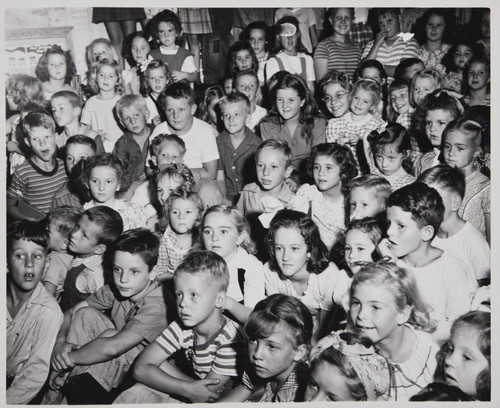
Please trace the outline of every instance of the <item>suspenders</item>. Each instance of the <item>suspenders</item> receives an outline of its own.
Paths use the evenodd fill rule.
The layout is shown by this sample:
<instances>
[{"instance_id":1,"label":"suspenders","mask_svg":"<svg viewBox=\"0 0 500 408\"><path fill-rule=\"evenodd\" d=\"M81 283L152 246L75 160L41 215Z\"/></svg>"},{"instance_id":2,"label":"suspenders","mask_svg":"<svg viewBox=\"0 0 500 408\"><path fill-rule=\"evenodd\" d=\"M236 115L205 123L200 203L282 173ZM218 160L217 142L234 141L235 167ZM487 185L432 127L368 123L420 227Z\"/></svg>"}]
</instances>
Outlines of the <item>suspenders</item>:
<instances>
[{"instance_id":1,"label":"suspenders","mask_svg":"<svg viewBox=\"0 0 500 408\"><path fill-rule=\"evenodd\" d=\"M307 82L307 76L306 59L303 57L299 56L299 57L301 64L301 73L298 75L300 76ZM278 65L280 71L286 70L285 69L283 62L280 57L276 55L275 58L278 64Z\"/></svg>"}]
</instances>

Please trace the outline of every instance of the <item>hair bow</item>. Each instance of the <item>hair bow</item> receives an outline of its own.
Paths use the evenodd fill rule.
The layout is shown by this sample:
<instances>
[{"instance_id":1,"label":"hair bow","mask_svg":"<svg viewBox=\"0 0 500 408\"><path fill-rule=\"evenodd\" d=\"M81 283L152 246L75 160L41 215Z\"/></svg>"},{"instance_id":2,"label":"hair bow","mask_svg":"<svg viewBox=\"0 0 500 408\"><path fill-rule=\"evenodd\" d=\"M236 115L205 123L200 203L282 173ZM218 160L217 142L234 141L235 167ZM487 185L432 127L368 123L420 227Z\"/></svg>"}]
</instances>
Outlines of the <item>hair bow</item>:
<instances>
[{"instance_id":1,"label":"hair bow","mask_svg":"<svg viewBox=\"0 0 500 408\"><path fill-rule=\"evenodd\" d=\"M140 71L143 73L145 72L148 67L149 63L153 61L153 57L150 55L148 55L147 59L142 62L139 66Z\"/></svg>"}]
</instances>

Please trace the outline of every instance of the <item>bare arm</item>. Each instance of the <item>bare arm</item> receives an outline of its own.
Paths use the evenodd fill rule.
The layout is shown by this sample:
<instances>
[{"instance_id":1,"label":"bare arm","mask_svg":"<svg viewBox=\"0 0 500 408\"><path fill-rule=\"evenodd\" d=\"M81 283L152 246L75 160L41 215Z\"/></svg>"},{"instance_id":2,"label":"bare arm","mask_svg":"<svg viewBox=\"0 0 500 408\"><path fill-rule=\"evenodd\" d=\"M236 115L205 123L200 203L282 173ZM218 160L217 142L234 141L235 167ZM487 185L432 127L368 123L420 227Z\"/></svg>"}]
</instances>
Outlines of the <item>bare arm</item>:
<instances>
[{"instance_id":1,"label":"bare arm","mask_svg":"<svg viewBox=\"0 0 500 408\"><path fill-rule=\"evenodd\" d=\"M248 320L249 316L253 309L237 302L231 297L227 296L226 301L224 308L232 314L237 321L241 324L245 324Z\"/></svg>"},{"instance_id":2,"label":"bare arm","mask_svg":"<svg viewBox=\"0 0 500 408\"><path fill-rule=\"evenodd\" d=\"M251 395L251 391L247 389L241 384L239 386L233 389L223 396L219 401L220 402L243 402L247 400L250 396Z\"/></svg>"},{"instance_id":3,"label":"bare arm","mask_svg":"<svg viewBox=\"0 0 500 408\"><path fill-rule=\"evenodd\" d=\"M318 43L318 36L316 28L316 26L315 24L309 27L309 31L312 47L314 49Z\"/></svg>"},{"instance_id":4,"label":"bare arm","mask_svg":"<svg viewBox=\"0 0 500 408\"><path fill-rule=\"evenodd\" d=\"M216 179L219 186L220 190L223 195L223 197L227 197L227 194L225 180L225 175L224 170L218 170L217 173L217 177Z\"/></svg>"},{"instance_id":5,"label":"bare arm","mask_svg":"<svg viewBox=\"0 0 500 408\"><path fill-rule=\"evenodd\" d=\"M328 63L328 59L324 58L314 58L314 67L316 79L318 81L320 81L327 72L329 70L327 69Z\"/></svg>"}]
</instances>

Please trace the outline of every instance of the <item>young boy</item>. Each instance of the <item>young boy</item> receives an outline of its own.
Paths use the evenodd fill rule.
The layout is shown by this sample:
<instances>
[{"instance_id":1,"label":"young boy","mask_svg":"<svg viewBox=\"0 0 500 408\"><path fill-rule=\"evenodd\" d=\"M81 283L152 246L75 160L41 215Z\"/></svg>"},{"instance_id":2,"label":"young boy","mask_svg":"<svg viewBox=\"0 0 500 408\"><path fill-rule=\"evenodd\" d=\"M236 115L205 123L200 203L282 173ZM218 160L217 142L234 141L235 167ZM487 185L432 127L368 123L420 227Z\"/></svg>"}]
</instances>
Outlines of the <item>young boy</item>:
<instances>
[{"instance_id":1,"label":"young boy","mask_svg":"<svg viewBox=\"0 0 500 408\"><path fill-rule=\"evenodd\" d=\"M90 199L83 196L82 185L80 181L83 169L83 164L77 165L82 161L96 154L97 148L95 141L90 137L82 135L75 135L70 137L66 142L65 151L65 156L66 170L69 180L55 192L51 202L51 209L64 205L82 208L83 204Z\"/></svg>"},{"instance_id":2,"label":"young boy","mask_svg":"<svg viewBox=\"0 0 500 408\"><path fill-rule=\"evenodd\" d=\"M463 261L467 267L471 296L477 291L478 287L489 283L490 277L490 248L484 236L472 225L461 218L458 214L465 192L465 178L462 172L455 168L442 164L427 170L419 176L418 181L436 189L442 198L444 206L444 217L436 236L433 241L433 245Z\"/></svg>"},{"instance_id":3,"label":"young boy","mask_svg":"<svg viewBox=\"0 0 500 408\"><path fill-rule=\"evenodd\" d=\"M392 193L387 200L387 238L383 239L379 245L380 252L384 256L389 256L401 267L413 271L418 288L423 300L430 308L430 315L437 323L436 331L432 335L438 341L448 339L451 326L455 319L470 310L470 299L465 267L460 261L451 255L431 245L432 240L436 234L443 219L444 209L443 202L437 191L422 183L412 183Z\"/></svg>"},{"instance_id":4,"label":"young boy","mask_svg":"<svg viewBox=\"0 0 500 408\"><path fill-rule=\"evenodd\" d=\"M46 250L49 238L46 229L39 223L24 220L15 222L10 226L7 237L7 317L6 369L7 383L6 400L7 404L29 404L41 389L48 376L50 364L50 357L56 338L56 334L62 322L62 313L55 299L48 293L40 282L42 277L46 255Z\"/></svg>"},{"instance_id":5,"label":"young boy","mask_svg":"<svg viewBox=\"0 0 500 408\"><path fill-rule=\"evenodd\" d=\"M248 68L247 70L239 71L235 74L233 82L233 89L246 95L250 102L250 109L246 121L246 126L253 132L255 132L259 123L267 114L267 110L257 104L257 99L260 95L259 80L257 75L254 70Z\"/></svg>"},{"instance_id":6,"label":"young boy","mask_svg":"<svg viewBox=\"0 0 500 408\"><path fill-rule=\"evenodd\" d=\"M403 80L395 80L389 85L388 92L388 101L392 110L397 115L395 122L403 126L408 130L411 128L412 122L412 116L414 109L411 105L409 91L409 83Z\"/></svg>"},{"instance_id":7,"label":"young boy","mask_svg":"<svg viewBox=\"0 0 500 408\"><path fill-rule=\"evenodd\" d=\"M123 230L123 222L119 213L107 206L96 206L85 211L78 221L76 227L69 236L68 251L75 256L66 275L61 302L61 308L64 312L71 308L81 301L85 300L88 296L104 286L103 257L106 250L121 234Z\"/></svg>"},{"instance_id":8,"label":"young boy","mask_svg":"<svg viewBox=\"0 0 500 408\"><path fill-rule=\"evenodd\" d=\"M47 114L41 111L32 111L23 119L23 127L25 134L25 141L31 149L32 153L14 172L7 194L7 214L16 219L40 220L48 213L53 195L67 180L63 161L56 157L55 126L54 120Z\"/></svg>"},{"instance_id":9,"label":"young boy","mask_svg":"<svg viewBox=\"0 0 500 408\"><path fill-rule=\"evenodd\" d=\"M249 99L242 93L236 91L220 100L219 104L225 129L219 135L217 139L217 145L220 155L217 179L221 189L226 198L233 203L237 202L244 186L255 179L255 165L253 161L254 154L261 141L245 124L250 110L251 105Z\"/></svg>"},{"instance_id":10,"label":"young boy","mask_svg":"<svg viewBox=\"0 0 500 408\"><path fill-rule=\"evenodd\" d=\"M382 63L389 77L394 78L395 69L402 58L408 58L417 57L418 43L414 38L407 39L402 35L399 22L400 10L395 8L391 8L383 9L376 9L377 19L380 31L376 34L375 39L367 43L362 54L362 59L375 59Z\"/></svg>"},{"instance_id":11,"label":"young boy","mask_svg":"<svg viewBox=\"0 0 500 408\"><path fill-rule=\"evenodd\" d=\"M349 196L350 210L350 220L361 219L367 217L378 217L385 214L386 205L386 201L391 193L391 186L389 181L377 175L371 174L367 174L352 179L349 184L350 190Z\"/></svg>"},{"instance_id":12,"label":"young boy","mask_svg":"<svg viewBox=\"0 0 500 408\"><path fill-rule=\"evenodd\" d=\"M245 344L242 329L234 322L222 315L229 279L229 274L224 259L212 251L193 251L188 254L175 270L174 281L179 319L170 324L154 342L147 346L136 362L133 373L136 380L140 383L121 394L114 403L139 403L180 402L173 398L182 398L191 402L214 402L227 385L229 380L240 375L243 367L239 365L245 361ZM188 375L171 361L171 357L181 349L188 360L187 365L192 375Z\"/></svg>"},{"instance_id":13,"label":"young boy","mask_svg":"<svg viewBox=\"0 0 500 408\"><path fill-rule=\"evenodd\" d=\"M116 390L134 361L144 347L158 337L167 325L165 302L160 284L152 278L151 272L158 259L159 239L151 232L145 229L127 230L116 242L113 248L113 284L104 286L95 293L66 312L51 358L53 370L50 377L49 387L61 390L69 404L102 404L111 403L116 396ZM104 311L110 311L110 318L105 315Z\"/></svg>"},{"instance_id":14,"label":"young boy","mask_svg":"<svg viewBox=\"0 0 500 408\"><path fill-rule=\"evenodd\" d=\"M46 261L44 275L42 281L47 291L59 301L62 293L65 279L73 259L73 255L68 253L68 243L71 232L74 230L77 223L81 216L82 210L76 207L62 206L51 210L45 220L49 237L48 249L49 253Z\"/></svg>"}]
</instances>

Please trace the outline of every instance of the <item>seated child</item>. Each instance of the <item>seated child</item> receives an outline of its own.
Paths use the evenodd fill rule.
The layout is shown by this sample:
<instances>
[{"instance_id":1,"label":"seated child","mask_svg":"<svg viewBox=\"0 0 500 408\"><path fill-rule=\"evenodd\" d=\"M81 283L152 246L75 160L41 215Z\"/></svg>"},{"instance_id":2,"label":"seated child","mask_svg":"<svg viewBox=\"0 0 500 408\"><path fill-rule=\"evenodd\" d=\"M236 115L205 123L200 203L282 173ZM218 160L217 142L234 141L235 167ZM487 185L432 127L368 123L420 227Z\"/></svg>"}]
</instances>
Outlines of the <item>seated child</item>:
<instances>
[{"instance_id":1,"label":"seated child","mask_svg":"<svg viewBox=\"0 0 500 408\"><path fill-rule=\"evenodd\" d=\"M151 271L158 258L159 239L152 233L145 229L126 230L118 239L113 247L113 283L104 286L85 300L81 301L65 312L63 325L57 336L57 341L51 358L53 370L50 377L49 386L55 390L61 390L68 404L110 404L117 395L116 390L139 353L167 327L166 308L161 285L152 278ZM110 318L102 312L110 311Z\"/></svg>"},{"instance_id":2,"label":"seated child","mask_svg":"<svg viewBox=\"0 0 500 408\"><path fill-rule=\"evenodd\" d=\"M422 61L418 58L414 57L404 58L400 62L396 67L395 71L394 76L395 81L403 80L410 84L412 80L416 73L426 68ZM411 94L411 87L410 89L410 96Z\"/></svg>"},{"instance_id":3,"label":"seated child","mask_svg":"<svg viewBox=\"0 0 500 408\"><path fill-rule=\"evenodd\" d=\"M106 250L121 234L123 230L122 218L119 213L109 207L99 206L84 211L69 237L68 246L68 251L75 256L67 273L64 283L64 290L61 300L61 308L64 312L74 306L79 302L85 300L88 296L104 286L103 257Z\"/></svg>"},{"instance_id":4,"label":"seated child","mask_svg":"<svg viewBox=\"0 0 500 408\"><path fill-rule=\"evenodd\" d=\"M5 353L7 386L6 399L7 404L29 404L41 389L47 378L50 366L50 355L54 346L57 332L62 322L62 313L56 301L45 289L41 282L49 237L45 228L39 223L27 221L17 221L10 226L7 236L7 285L6 315L7 319L6 332L6 344Z\"/></svg>"},{"instance_id":5,"label":"seated child","mask_svg":"<svg viewBox=\"0 0 500 408\"><path fill-rule=\"evenodd\" d=\"M47 256L44 273L42 281L47 291L59 301L62 293L65 279L73 259L73 255L68 253L68 247L69 237L71 233L75 228L77 223L81 216L82 212L79 208L67 206L62 206L53 209L49 212L45 220L49 238L48 249L49 253Z\"/></svg>"},{"instance_id":6,"label":"seated child","mask_svg":"<svg viewBox=\"0 0 500 408\"><path fill-rule=\"evenodd\" d=\"M395 80L389 85L388 89L387 102L388 120L393 121L403 126L408 130L411 130L412 120L412 115L415 109L412 106L410 102L410 96L409 83L403 80Z\"/></svg>"},{"instance_id":7,"label":"seated child","mask_svg":"<svg viewBox=\"0 0 500 408\"><path fill-rule=\"evenodd\" d=\"M175 271L174 278L175 292L179 318L168 326L156 340L147 346L136 361L133 372L135 379L139 382L116 398L115 403L141 403L180 402L179 399L191 402L213 402L219 399L221 391L230 386L230 381L241 374L242 365L246 359L244 352L244 334L237 324L223 315L223 311L229 279L226 263L220 256L210 251L193 251L184 258ZM183 367L190 372L188 376L171 358L177 351L182 351L187 359Z\"/></svg>"},{"instance_id":8,"label":"seated child","mask_svg":"<svg viewBox=\"0 0 500 408\"><path fill-rule=\"evenodd\" d=\"M377 175L371 174L367 174L355 178L350 181L349 186L350 191L349 196L349 220L360 219L367 217L385 217L386 201L391 193L391 186L388 180Z\"/></svg>"},{"instance_id":9,"label":"seated child","mask_svg":"<svg viewBox=\"0 0 500 408\"><path fill-rule=\"evenodd\" d=\"M255 132L260 122L267 114L267 110L256 103L258 100L262 98L259 85L259 80L255 71L251 69L235 72L233 83L233 89L246 95L250 102L250 110L246 120L246 126L253 132Z\"/></svg>"}]
</instances>

